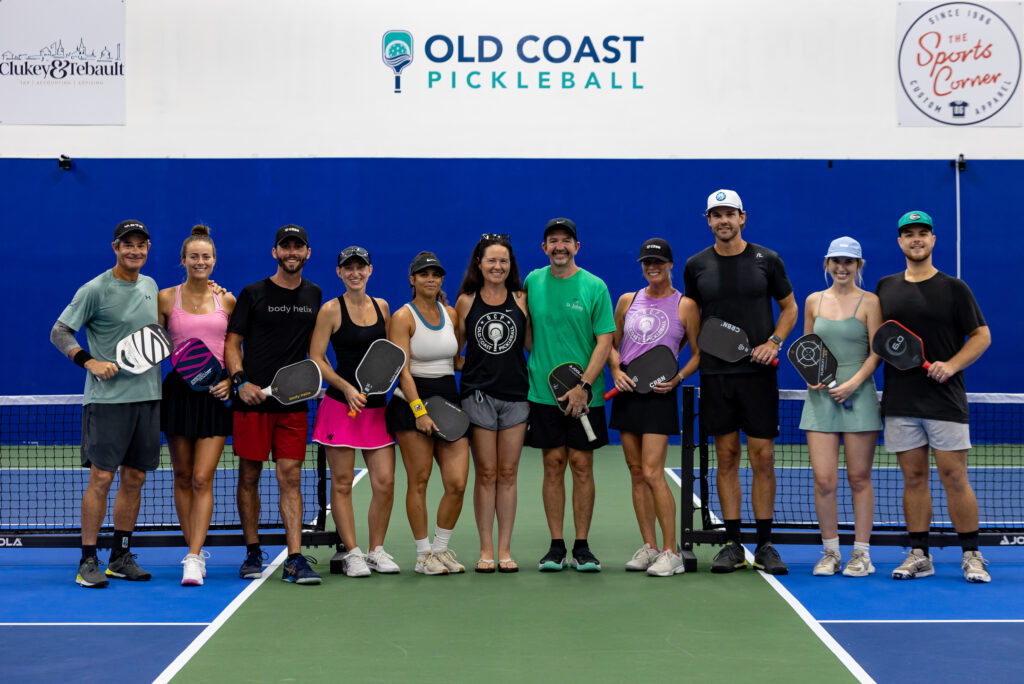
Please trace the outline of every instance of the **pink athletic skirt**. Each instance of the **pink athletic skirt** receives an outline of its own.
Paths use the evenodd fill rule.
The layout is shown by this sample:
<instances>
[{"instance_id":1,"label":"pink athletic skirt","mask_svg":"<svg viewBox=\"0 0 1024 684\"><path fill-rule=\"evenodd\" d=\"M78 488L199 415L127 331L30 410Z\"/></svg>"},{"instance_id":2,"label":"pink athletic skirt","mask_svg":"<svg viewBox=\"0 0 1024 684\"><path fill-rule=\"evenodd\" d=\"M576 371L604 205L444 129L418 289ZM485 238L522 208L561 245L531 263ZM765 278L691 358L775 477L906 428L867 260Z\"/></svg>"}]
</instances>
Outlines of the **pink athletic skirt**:
<instances>
[{"instance_id":1,"label":"pink athletic skirt","mask_svg":"<svg viewBox=\"0 0 1024 684\"><path fill-rule=\"evenodd\" d=\"M394 444L394 440L387 432L385 421L385 407L373 408L365 408L353 418L348 416L348 404L325 396L318 408L313 433L313 441L326 446L334 446L361 449L375 449Z\"/></svg>"}]
</instances>

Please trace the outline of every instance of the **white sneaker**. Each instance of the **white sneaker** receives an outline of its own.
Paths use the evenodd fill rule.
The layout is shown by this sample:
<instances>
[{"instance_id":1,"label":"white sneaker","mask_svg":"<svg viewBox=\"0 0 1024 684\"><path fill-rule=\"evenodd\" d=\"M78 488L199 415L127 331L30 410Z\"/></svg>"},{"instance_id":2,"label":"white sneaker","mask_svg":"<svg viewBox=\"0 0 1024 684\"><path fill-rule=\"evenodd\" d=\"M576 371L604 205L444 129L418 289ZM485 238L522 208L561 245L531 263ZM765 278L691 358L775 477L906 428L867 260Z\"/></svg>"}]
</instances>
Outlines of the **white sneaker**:
<instances>
[{"instance_id":1,"label":"white sneaker","mask_svg":"<svg viewBox=\"0 0 1024 684\"><path fill-rule=\"evenodd\" d=\"M644 546L639 549L633 554L632 559L625 564L626 571L643 571L648 569L655 561L661 555L659 551L650 545L645 543Z\"/></svg>"},{"instance_id":2,"label":"white sneaker","mask_svg":"<svg viewBox=\"0 0 1024 684\"><path fill-rule=\"evenodd\" d=\"M183 576L181 582L181 586L201 586L203 583L203 562L202 557L196 554L187 554L182 561L183 567Z\"/></svg>"},{"instance_id":3,"label":"white sneaker","mask_svg":"<svg viewBox=\"0 0 1024 684\"><path fill-rule=\"evenodd\" d=\"M343 566L345 574L349 577L367 577L371 575L371 572L362 553L355 551L351 551L343 557Z\"/></svg>"},{"instance_id":4,"label":"white sneaker","mask_svg":"<svg viewBox=\"0 0 1024 684\"><path fill-rule=\"evenodd\" d=\"M850 559L843 571L843 575L849 577L862 577L875 572L875 568L872 563L869 555L860 549L854 548L851 553Z\"/></svg>"},{"instance_id":5,"label":"white sneaker","mask_svg":"<svg viewBox=\"0 0 1024 684\"><path fill-rule=\"evenodd\" d=\"M379 548L368 553L365 558L366 563L371 570L383 574L395 574L400 573L400 568L394 561L392 556L386 552L383 548Z\"/></svg>"},{"instance_id":6,"label":"white sneaker","mask_svg":"<svg viewBox=\"0 0 1024 684\"><path fill-rule=\"evenodd\" d=\"M818 576L832 576L841 570L842 565L840 553L836 550L825 549L823 557L816 563L813 569L813 575Z\"/></svg>"},{"instance_id":7,"label":"white sneaker","mask_svg":"<svg viewBox=\"0 0 1024 684\"><path fill-rule=\"evenodd\" d=\"M417 561L414 569L416 573L428 575L440 575L449 573L448 568L435 556L428 551L417 555Z\"/></svg>"},{"instance_id":8,"label":"white sneaker","mask_svg":"<svg viewBox=\"0 0 1024 684\"><path fill-rule=\"evenodd\" d=\"M646 570L647 576L667 577L676 574L682 574L686 571L681 555L670 550L665 550L658 555L655 560Z\"/></svg>"},{"instance_id":9,"label":"white sneaker","mask_svg":"<svg viewBox=\"0 0 1024 684\"><path fill-rule=\"evenodd\" d=\"M447 569L449 573L465 573L465 567L457 561L455 554L450 549L446 548L432 555L443 564Z\"/></svg>"},{"instance_id":10,"label":"white sneaker","mask_svg":"<svg viewBox=\"0 0 1024 684\"><path fill-rule=\"evenodd\" d=\"M930 576L934 575L934 569L931 555L925 556L921 549L911 549L903 563L892 571L892 578L902 580Z\"/></svg>"},{"instance_id":11,"label":"white sneaker","mask_svg":"<svg viewBox=\"0 0 1024 684\"><path fill-rule=\"evenodd\" d=\"M211 553L205 550L206 549L201 549L200 554L198 554L199 561L201 565L202 571L202 576L204 580L207 575L206 568L206 559L210 558Z\"/></svg>"},{"instance_id":12,"label":"white sneaker","mask_svg":"<svg viewBox=\"0 0 1024 684\"><path fill-rule=\"evenodd\" d=\"M988 563L982 556L979 551L968 551L963 553L962 568L964 571L964 577L968 582L977 583L987 583L991 581L991 577L985 567Z\"/></svg>"}]
</instances>

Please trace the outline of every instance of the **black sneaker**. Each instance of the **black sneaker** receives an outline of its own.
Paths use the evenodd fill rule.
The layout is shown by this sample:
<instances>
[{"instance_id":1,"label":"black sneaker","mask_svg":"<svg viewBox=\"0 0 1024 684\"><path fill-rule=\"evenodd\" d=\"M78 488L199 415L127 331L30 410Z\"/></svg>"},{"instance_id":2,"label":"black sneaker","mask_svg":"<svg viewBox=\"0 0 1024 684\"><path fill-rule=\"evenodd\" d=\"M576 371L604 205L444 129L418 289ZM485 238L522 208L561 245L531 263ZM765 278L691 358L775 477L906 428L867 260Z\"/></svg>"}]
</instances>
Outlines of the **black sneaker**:
<instances>
[{"instance_id":1,"label":"black sneaker","mask_svg":"<svg viewBox=\"0 0 1024 684\"><path fill-rule=\"evenodd\" d=\"M312 561L313 565L317 563L316 559L308 556L299 555L293 560L286 560L283 565L282 580L286 582L304 585L319 585L322 580L321 576L311 569L309 562Z\"/></svg>"},{"instance_id":2,"label":"black sneaker","mask_svg":"<svg viewBox=\"0 0 1024 684\"><path fill-rule=\"evenodd\" d=\"M788 568L779 555L775 548L769 541L756 548L754 558L754 567L768 574L775 575L784 575L788 574Z\"/></svg>"},{"instance_id":3,"label":"black sneaker","mask_svg":"<svg viewBox=\"0 0 1024 684\"><path fill-rule=\"evenodd\" d=\"M105 574L110 577L132 581L147 581L151 579L151 574L140 567L136 562L137 554L126 553L109 561Z\"/></svg>"},{"instance_id":4,"label":"black sneaker","mask_svg":"<svg viewBox=\"0 0 1024 684\"><path fill-rule=\"evenodd\" d=\"M87 588L102 588L108 586L109 581L102 570L100 568L98 559L94 556L89 557L81 560L76 579L76 583Z\"/></svg>"},{"instance_id":5,"label":"black sneaker","mask_svg":"<svg viewBox=\"0 0 1024 684\"><path fill-rule=\"evenodd\" d=\"M742 546L730 540L718 553L715 557L713 561L710 569L712 573L729 573L746 567L745 552Z\"/></svg>"},{"instance_id":6,"label":"black sneaker","mask_svg":"<svg viewBox=\"0 0 1024 684\"><path fill-rule=\"evenodd\" d=\"M239 574L242 579L257 579L262 576L263 562L269 556L261 550L247 552L246 560L240 565Z\"/></svg>"},{"instance_id":7,"label":"black sneaker","mask_svg":"<svg viewBox=\"0 0 1024 684\"><path fill-rule=\"evenodd\" d=\"M571 564L578 572L601 572L601 567L600 562L592 553L588 547L578 548L573 550Z\"/></svg>"},{"instance_id":8,"label":"black sneaker","mask_svg":"<svg viewBox=\"0 0 1024 684\"><path fill-rule=\"evenodd\" d=\"M564 548L558 549L551 547L545 556L539 561L539 569L543 572L558 572L567 566L566 550Z\"/></svg>"}]
</instances>

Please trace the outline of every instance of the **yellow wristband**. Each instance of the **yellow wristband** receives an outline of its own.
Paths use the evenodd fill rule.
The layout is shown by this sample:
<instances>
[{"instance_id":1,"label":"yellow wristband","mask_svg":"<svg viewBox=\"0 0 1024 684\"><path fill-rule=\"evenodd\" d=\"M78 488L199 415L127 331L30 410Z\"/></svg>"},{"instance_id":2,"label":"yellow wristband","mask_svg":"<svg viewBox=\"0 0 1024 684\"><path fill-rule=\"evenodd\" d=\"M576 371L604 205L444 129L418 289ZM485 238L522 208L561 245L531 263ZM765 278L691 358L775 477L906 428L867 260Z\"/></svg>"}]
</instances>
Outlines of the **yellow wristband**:
<instances>
[{"instance_id":1,"label":"yellow wristband","mask_svg":"<svg viewBox=\"0 0 1024 684\"><path fill-rule=\"evenodd\" d=\"M409 402L409 406L413 413L415 418L418 418L427 414L427 411L424 406L420 399L416 399Z\"/></svg>"}]
</instances>

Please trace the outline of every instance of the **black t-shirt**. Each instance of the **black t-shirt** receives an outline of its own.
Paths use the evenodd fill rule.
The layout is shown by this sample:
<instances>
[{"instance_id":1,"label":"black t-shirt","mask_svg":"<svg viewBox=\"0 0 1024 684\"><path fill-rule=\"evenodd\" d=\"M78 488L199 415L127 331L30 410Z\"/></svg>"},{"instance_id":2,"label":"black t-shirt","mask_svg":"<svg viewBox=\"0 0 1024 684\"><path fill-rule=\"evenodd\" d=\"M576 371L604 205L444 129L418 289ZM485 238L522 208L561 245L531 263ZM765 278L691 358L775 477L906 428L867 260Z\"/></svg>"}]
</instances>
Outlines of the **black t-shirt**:
<instances>
[{"instance_id":1,"label":"black t-shirt","mask_svg":"<svg viewBox=\"0 0 1024 684\"><path fill-rule=\"evenodd\" d=\"M921 282L907 282L902 272L881 279L876 287L884 319L896 320L923 339L926 361L949 361L964 345L966 336L975 329L986 325L981 311L970 289L963 281L938 271L933 277ZM942 384L930 379L922 367L902 372L885 363L882 409L885 416L904 416L965 423L970 422L964 374L959 372Z\"/></svg>"},{"instance_id":2,"label":"black t-shirt","mask_svg":"<svg viewBox=\"0 0 1024 684\"><path fill-rule=\"evenodd\" d=\"M744 250L736 256L720 256L712 246L687 259L684 269L685 296L695 300L700 309L702 321L713 316L740 327L747 335L752 348L762 344L773 334L775 327L772 299L780 300L791 294L793 289L786 274L784 265L777 253L762 246L748 242ZM732 363L724 361L707 354L701 354L700 365L701 374L769 373L775 370L772 366L754 363L747 359Z\"/></svg>"},{"instance_id":3,"label":"black t-shirt","mask_svg":"<svg viewBox=\"0 0 1024 684\"><path fill-rule=\"evenodd\" d=\"M242 290L228 324L228 332L242 336L244 348L243 368L250 382L262 388L270 385L278 369L307 358L310 340L322 298L321 288L305 279L293 290L280 287L268 278L249 285ZM240 401L233 402L235 410L272 413L303 412L309 410L306 402L285 406L273 399L269 399L261 404L251 407Z\"/></svg>"},{"instance_id":4,"label":"black t-shirt","mask_svg":"<svg viewBox=\"0 0 1024 684\"><path fill-rule=\"evenodd\" d=\"M461 377L460 397L464 398L477 389L502 401L526 401L529 385L524 347L526 332L526 315L517 304L513 293L509 291L503 304L492 306L485 303L478 292L466 317L466 358Z\"/></svg>"}]
</instances>

